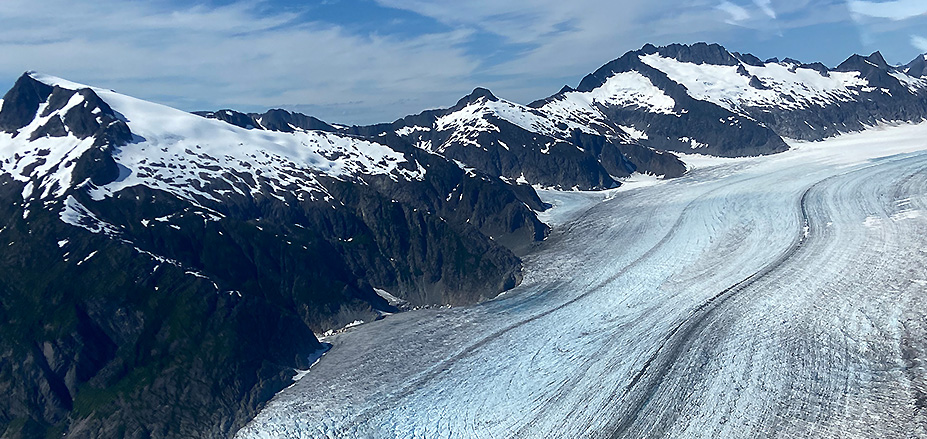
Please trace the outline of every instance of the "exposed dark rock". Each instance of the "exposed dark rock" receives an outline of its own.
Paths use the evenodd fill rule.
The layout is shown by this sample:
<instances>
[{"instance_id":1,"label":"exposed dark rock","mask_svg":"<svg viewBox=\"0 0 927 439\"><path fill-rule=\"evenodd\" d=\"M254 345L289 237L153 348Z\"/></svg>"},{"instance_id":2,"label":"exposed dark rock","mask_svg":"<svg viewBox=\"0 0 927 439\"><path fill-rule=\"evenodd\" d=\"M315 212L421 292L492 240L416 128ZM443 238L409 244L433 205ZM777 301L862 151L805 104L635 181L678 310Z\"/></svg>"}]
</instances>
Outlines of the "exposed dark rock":
<instances>
[{"instance_id":1,"label":"exposed dark rock","mask_svg":"<svg viewBox=\"0 0 927 439\"><path fill-rule=\"evenodd\" d=\"M254 113L246 114L231 110L226 109L213 112L205 111L194 112L194 114L208 118L221 120L227 123L246 129L263 129L284 132L293 132L297 129L308 130L315 130L333 132L337 131L334 127L314 117L279 109L273 109L263 113Z\"/></svg>"},{"instance_id":2,"label":"exposed dark rock","mask_svg":"<svg viewBox=\"0 0 927 439\"><path fill-rule=\"evenodd\" d=\"M78 92L75 90L64 89L58 86L54 86L51 94L47 99L47 105L44 111L39 115L42 117L46 117L57 111L62 110L76 93Z\"/></svg>"},{"instance_id":3,"label":"exposed dark rock","mask_svg":"<svg viewBox=\"0 0 927 439\"><path fill-rule=\"evenodd\" d=\"M33 132L30 136L30 141L42 137L62 137L67 136L68 133L63 122L58 115L54 115L42 126Z\"/></svg>"},{"instance_id":4,"label":"exposed dark rock","mask_svg":"<svg viewBox=\"0 0 927 439\"><path fill-rule=\"evenodd\" d=\"M808 64L803 64L799 67L813 70L817 72L821 75L825 77L830 77L830 71L824 64L819 62Z\"/></svg>"},{"instance_id":5,"label":"exposed dark rock","mask_svg":"<svg viewBox=\"0 0 927 439\"><path fill-rule=\"evenodd\" d=\"M910 63L905 66L906 73L914 77L922 77L927 76L927 55L920 55Z\"/></svg>"},{"instance_id":6,"label":"exposed dark rock","mask_svg":"<svg viewBox=\"0 0 927 439\"><path fill-rule=\"evenodd\" d=\"M741 75L746 77L750 77L752 76L747 70L744 64L739 64L737 68L737 73Z\"/></svg>"},{"instance_id":7,"label":"exposed dark rock","mask_svg":"<svg viewBox=\"0 0 927 439\"><path fill-rule=\"evenodd\" d=\"M0 111L0 129L8 133L13 133L31 123L35 118L40 104L46 101L52 92L53 88L32 78L28 72L20 77L9 91L4 95L2 107Z\"/></svg>"},{"instance_id":8,"label":"exposed dark rock","mask_svg":"<svg viewBox=\"0 0 927 439\"><path fill-rule=\"evenodd\" d=\"M263 114L252 114L251 117L261 126L269 130L285 132L294 132L294 127L307 130L336 131L334 127L316 118L298 113L292 113L288 111L280 109L272 109Z\"/></svg>"},{"instance_id":9,"label":"exposed dark rock","mask_svg":"<svg viewBox=\"0 0 927 439\"><path fill-rule=\"evenodd\" d=\"M855 54L850 57L834 69L835 71L842 72L856 71L865 72L872 70L870 69L887 70L890 68L882 56L880 52L875 52L867 57L861 55Z\"/></svg>"},{"instance_id":10,"label":"exposed dark rock","mask_svg":"<svg viewBox=\"0 0 927 439\"><path fill-rule=\"evenodd\" d=\"M751 78L749 84L751 87L763 90L766 90L770 88L764 84L757 76L751 74Z\"/></svg>"},{"instance_id":11,"label":"exposed dark rock","mask_svg":"<svg viewBox=\"0 0 927 439\"><path fill-rule=\"evenodd\" d=\"M737 52L733 52L732 55L739 60L745 64L753 66L760 67L764 66L764 62L755 56L749 53L742 54Z\"/></svg>"},{"instance_id":12,"label":"exposed dark rock","mask_svg":"<svg viewBox=\"0 0 927 439\"><path fill-rule=\"evenodd\" d=\"M110 140L112 144L117 145L125 144L132 140L131 134L124 121L120 120L108 104L101 100L96 93L89 89L82 89L77 92L83 97L83 103L73 107L64 116L65 123L71 133L81 139L92 137L98 138L105 137Z\"/></svg>"},{"instance_id":13,"label":"exposed dark rock","mask_svg":"<svg viewBox=\"0 0 927 439\"><path fill-rule=\"evenodd\" d=\"M639 169L646 169L648 173L667 178L675 178L683 176L687 170L685 163L681 161L678 157L670 153L662 151L657 151L651 148L648 148L636 143L624 143L618 145L619 151L632 163Z\"/></svg>"},{"instance_id":14,"label":"exposed dark rock","mask_svg":"<svg viewBox=\"0 0 927 439\"><path fill-rule=\"evenodd\" d=\"M221 120L227 123L246 129L254 129L257 125L252 116L232 110L226 109L213 112L200 111L193 113L203 117Z\"/></svg>"},{"instance_id":15,"label":"exposed dark rock","mask_svg":"<svg viewBox=\"0 0 927 439\"><path fill-rule=\"evenodd\" d=\"M485 99L489 101L498 101L498 98L489 90L481 87L477 87L468 95L464 97L459 100L455 107L462 107L472 103L476 102L481 99Z\"/></svg>"},{"instance_id":16,"label":"exposed dark rock","mask_svg":"<svg viewBox=\"0 0 927 439\"><path fill-rule=\"evenodd\" d=\"M709 44L702 42L691 45L675 44L657 48L645 46L640 52L644 54L658 53L662 56L675 59L679 61L700 64L728 65L733 66L738 65L739 61L723 47L717 44Z\"/></svg>"}]
</instances>

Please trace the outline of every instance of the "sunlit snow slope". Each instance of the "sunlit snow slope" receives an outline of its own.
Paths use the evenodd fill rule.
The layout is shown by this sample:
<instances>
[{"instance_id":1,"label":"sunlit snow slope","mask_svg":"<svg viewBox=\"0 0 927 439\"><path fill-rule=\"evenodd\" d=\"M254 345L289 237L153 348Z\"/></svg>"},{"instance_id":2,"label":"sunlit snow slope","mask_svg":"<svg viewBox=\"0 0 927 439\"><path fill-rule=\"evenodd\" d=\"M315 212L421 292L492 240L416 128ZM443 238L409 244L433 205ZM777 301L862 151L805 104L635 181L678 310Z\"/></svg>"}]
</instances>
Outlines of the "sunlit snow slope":
<instances>
[{"instance_id":1,"label":"sunlit snow slope","mask_svg":"<svg viewBox=\"0 0 927 439\"><path fill-rule=\"evenodd\" d=\"M541 251L529 259L524 284L499 299L473 307L408 312L362 326L328 339L335 347L299 381L279 395L237 437L242 438L394 437L465 438L554 437L925 437L927 318L925 304L927 241L927 124L871 130L818 143L798 143L787 153L761 158L692 160L698 167L683 178L609 193L607 198L574 194L552 197L563 214L549 214L556 229Z\"/></svg>"}]
</instances>

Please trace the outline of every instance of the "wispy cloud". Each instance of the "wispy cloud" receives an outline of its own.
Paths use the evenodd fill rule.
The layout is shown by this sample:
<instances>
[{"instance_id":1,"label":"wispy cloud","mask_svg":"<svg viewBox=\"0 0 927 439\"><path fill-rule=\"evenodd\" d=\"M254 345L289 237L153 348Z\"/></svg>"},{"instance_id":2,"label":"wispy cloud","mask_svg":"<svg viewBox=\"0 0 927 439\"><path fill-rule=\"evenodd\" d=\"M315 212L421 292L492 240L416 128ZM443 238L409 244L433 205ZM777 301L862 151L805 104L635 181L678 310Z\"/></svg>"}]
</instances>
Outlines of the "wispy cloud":
<instances>
[{"instance_id":1,"label":"wispy cloud","mask_svg":"<svg viewBox=\"0 0 927 439\"><path fill-rule=\"evenodd\" d=\"M728 1L724 1L715 7L720 11L726 13L729 17L724 21L730 24L737 24L749 20L751 17L750 13L743 7L735 4Z\"/></svg>"},{"instance_id":2,"label":"wispy cloud","mask_svg":"<svg viewBox=\"0 0 927 439\"><path fill-rule=\"evenodd\" d=\"M287 0L240 0L219 7L173 0L126 1L122 0L4 0L0 13L0 80L11 81L24 70L34 69L187 109L213 109L225 106L250 111L275 106L298 108L333 122L362 123L386 121L427 108L450 105L475 86L488 86L503 97L524 103L548 95L565 83L575 85L584 74L643 44L719 42L736 51L764 51L758 55L815 58L845 56L859 45L857 35L900 35L888 47L920 45L918 21L926 8L919 1L805 0L508 0L322 0L304 3ZM806 44L812 37L820 44Z\"/></svg>"},{"instance_id":3,"label":"wispy cloud","mask_svg":"<svg viewBox=\"0 0 927 439\"><path fill-rule=\"evenodd\" d=\"M849 0L847 4L852 13L863 16L896 20L903 20L919 16L927 15L927 4L922 0L900 0L881 2L854 0Z\"/></svg>"},{"instance_id":4,"label":"wispy cloud","mask_svg":"<svg viewBox=\"0 0 927 439\"><path fill-rule=\"evenodd\" d=\"M927 38L921 36L913 35L911 37L911 44L922 52L927 53Z\"/></svg>"},{"instance_id":5,"label":"wispy cloud","mask_svg":"<svg viewBox=\"0 0 927 439\"><path fill-rule=\"evenodd\" d=\"M772 6L772 0L754 0L754 4L765 14L772 19L776 19L777 15L775 11Z\"/></svg>"},{"instance_id":6,"label":"wispy cloud","mask_svg":"<svg viewBox=\"0 0 927 439\"><path fill-rule=\"evenodd\" d=\"M388 120L419 109L425 103L414 100L439 95L448 100L466 90L465 84L479 61L466 54L460 45L469 38L469 31L459 30L401 38L385 35L353 33L329 23L299 21L294 13L265 12L266 2L239 2L226 6L209 8L202 6L176 8L162 2L134 2L130 5L116 0L100 0L95 2L6 0L0 12L0 54L0 74L10 77L30 68L102 86L187 109L195 109L205 105L255 108L288 104L308 104L320 109L319 115L328 119L367 122ZM340 104L354 102L350 110Z\"/></svg>"},{"instance_id":7,"label":"wispy cloud","mask_svg":"<svg viewBox=\"0 0 927 439\"><path fill-rule=\"evenodd\" d=\"M520 45L508 61L485 66L483 71L495 81L489 85L503 87L502 97L525 101L554 92L564 83L553 84L558 80L573 84L585 73L595 69L608 60L647 43L662 44L677 42L691 43L700 41L730 43L776 38L789 28L813 26L823 23L850 19L843 0L661 0L612 1L590 0L525 0L517 2L505 2L494 0L375 0L382 5L409 10L432 18L452 27L497 35L510 45ZM733 50L752 50L744 45ZM780 56L802 56L789 53Z\"/></svg>"},{"instance_id":8,"label":"wispy cloud","mask_svg":"<svg viewBox=\"0 0 927 439\"><path fill-rule=\"evenodd\" d=\"M895 0L887 1L847 0L846 4L851 16L857 25L859 30L861 40L870 48L884 51L886 47L894 49L900 47L913 48L921 52L927 51L927 46L924 39L916 34L927 25L927 4L922 0Z\"/></svg>"}]
</instances>

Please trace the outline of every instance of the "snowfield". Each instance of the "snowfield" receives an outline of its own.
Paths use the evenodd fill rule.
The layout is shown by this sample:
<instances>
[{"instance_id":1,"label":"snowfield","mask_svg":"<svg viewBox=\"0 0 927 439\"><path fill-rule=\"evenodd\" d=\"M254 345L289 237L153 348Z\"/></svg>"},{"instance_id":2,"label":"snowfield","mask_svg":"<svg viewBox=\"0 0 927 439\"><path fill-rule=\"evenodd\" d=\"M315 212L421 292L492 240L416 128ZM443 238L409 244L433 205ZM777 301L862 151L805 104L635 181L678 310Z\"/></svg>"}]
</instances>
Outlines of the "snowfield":
<instances>
[{"instance_id":1,"label":"snowfield","mask_svg":"<svg viewBox=\"0 0 927 439\"><path fill-rule=\"evenodd\" d=\"M424 179L425 169L418 163L408 164L404 155L385 146L356 138L319 131L301 131L289 133L244 129L218 120L206 118L104 89L78 84L59 78L32 72L31 77L39 82L72 90L91 89L127 124L135 138L133 142L115 149L114 158L122 170L118 180L100 188L91 188L95 199L109 197L126 188L139 185L166 191L197 204L205 200L218 201L216 196L235 192L244 195L266 194L284 201L287 195L294 194L300 199L332 199L316 176L323 175L339 179L355 179L359 176L385 174L394 179L419 180ZM42 137L31 141L24 137L0 132L0 168L22 182L34 177L43 183L38 187L28 184L23 194L24 200L34 195L44 198L63 195L72 185L82 183L70 181L74 162L92 146L94 138L81 140L72 135L61 137ZM80 94L75 94L64 108L35 120L21 131L30 133L42 126L52 117L65 114L70 108L87 103Z\"/></svg>"},{"instance_id":2,"label":"snowfield","mask_svg":"<svg viewBox=\"0 0 927 439\"><path fill-rule=\"evenodd\" d=\"M790 152L768 157L718 160L686 157L694 169L682 179L649 182L602 194L542 194L558 207L546 217L555 227L552 236L526 262L526 276L521 286L479 306L406 312L327 338L334 348L294 385L277 395L237 438L412 438L606 437L733 438L776 437L927 437L927 305L927 124L879 128L818 143L793 143Z\"/></svg>"}]
</instances>

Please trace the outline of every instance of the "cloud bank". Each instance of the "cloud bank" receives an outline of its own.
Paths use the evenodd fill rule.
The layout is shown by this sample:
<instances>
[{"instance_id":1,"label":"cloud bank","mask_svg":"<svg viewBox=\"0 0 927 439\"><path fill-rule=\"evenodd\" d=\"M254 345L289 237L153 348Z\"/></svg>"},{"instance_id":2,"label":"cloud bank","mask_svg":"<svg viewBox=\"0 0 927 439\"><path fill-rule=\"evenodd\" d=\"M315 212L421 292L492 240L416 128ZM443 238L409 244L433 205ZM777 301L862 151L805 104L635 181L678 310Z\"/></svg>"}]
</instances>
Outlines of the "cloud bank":
<instances>
[{"instance_id":1,"label":"cloud bank","mask_svg":"<svg viewBox=\"0 0 927 439\"><path fill-rule=\"evenodd\" d=\"M428 96L456 89L472 72L477 62L459 47L469 34L459 30L401 38L384 35L351 33L337 24L297 20L297 14L267 11L268 2L241 2L219 7L173 7L165 3L100 0L92 2L55 0L44 1L6 0L0 12L0 74L12 78L26 70L35 70L101 86L190 110L231 106L259 108L297 103L327 110L325 117L356 116L370 120L391 117L396 111L417 110Z\"/></svg>"},{"instance_id":2,"label":"cloud bank","mask_svg":"<svg viewBox=\"0 0 927 439\"><path fill-rule=\"evenodd\" d=\"M450 105L475 86L487 86L503 98L524 102L547 96L566 84L575 85L584 74L643 44L719 42L733 50L818 60L834 65L853 52L875 46L899 61L927 48L921 33L927 6L920 1L804 0L526 0L501 2L497 0L319 0L294 3L288 0L235 1L222 5L164 0L135 1L113 0L5 0L0 12L0 78L9 84L25 70L35 70L105 87L188 110L229 107L250 112L283 106L339 123L369 123L389 121L424 109Z\"/></svg>"}]
</instances>

